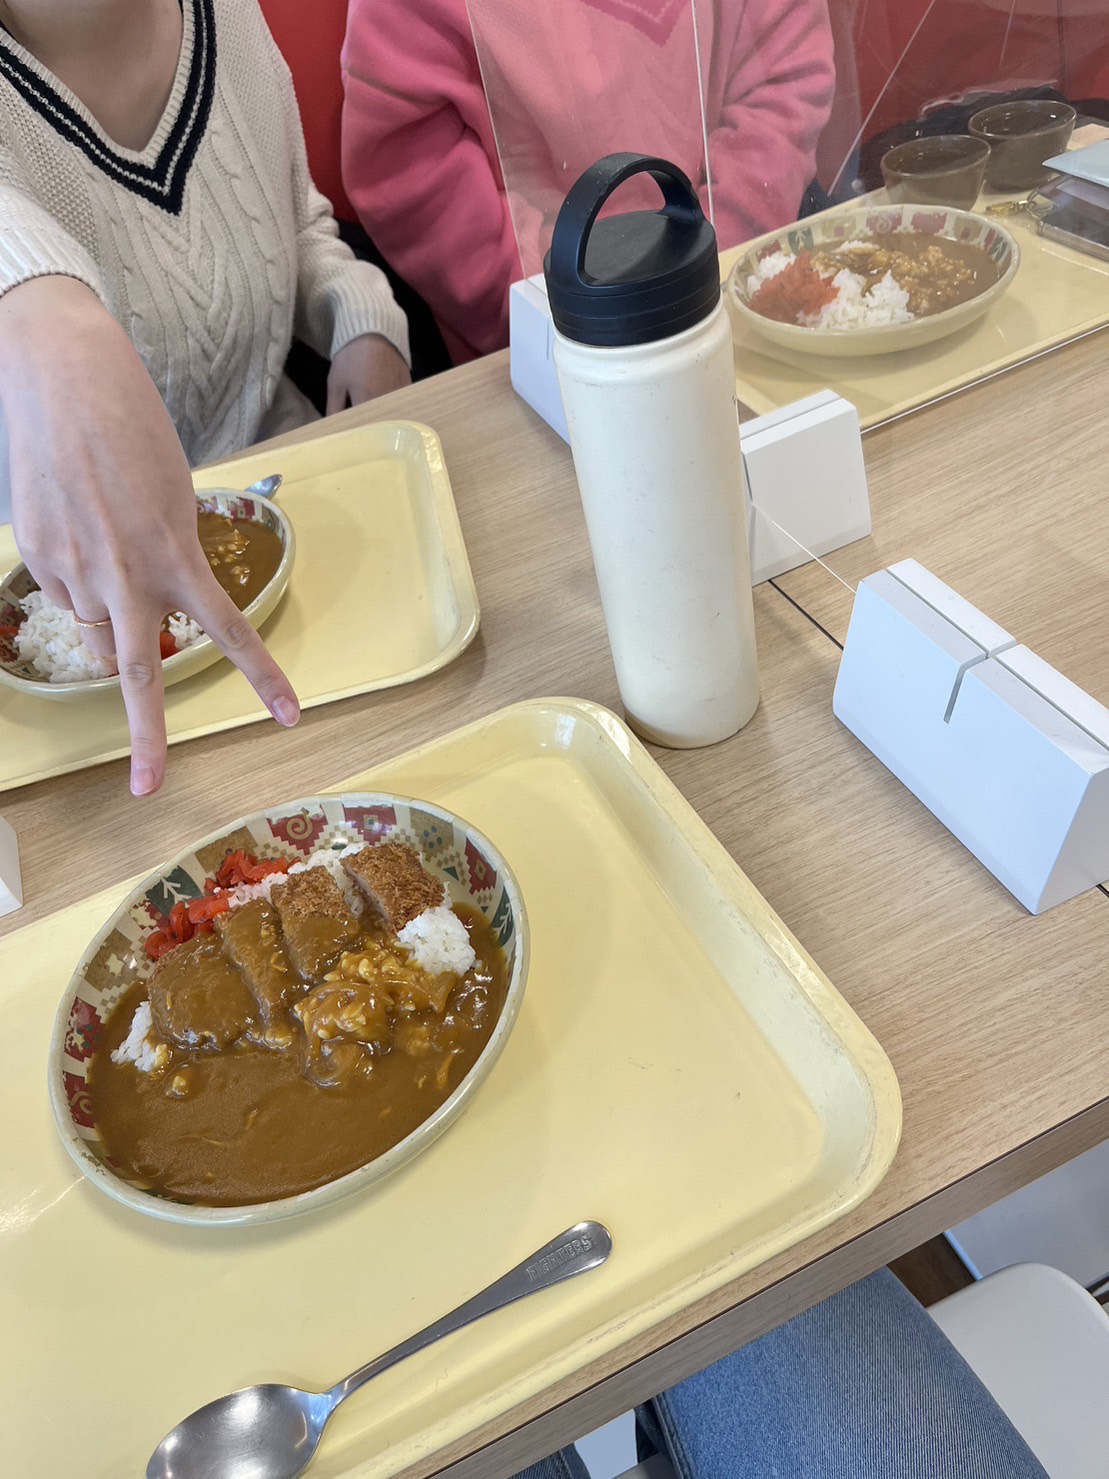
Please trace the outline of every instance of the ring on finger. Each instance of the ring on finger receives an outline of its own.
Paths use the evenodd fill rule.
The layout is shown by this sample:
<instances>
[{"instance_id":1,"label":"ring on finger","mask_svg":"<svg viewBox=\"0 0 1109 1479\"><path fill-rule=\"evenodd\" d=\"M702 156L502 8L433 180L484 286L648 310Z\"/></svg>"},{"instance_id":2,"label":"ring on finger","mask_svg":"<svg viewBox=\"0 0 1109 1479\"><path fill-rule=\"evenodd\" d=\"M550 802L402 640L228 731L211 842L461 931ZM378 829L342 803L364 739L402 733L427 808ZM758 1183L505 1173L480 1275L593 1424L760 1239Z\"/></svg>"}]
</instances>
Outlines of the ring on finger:
<instances>
[{"instance_id":1,"label":"ring on finger","mask_svg":"<svg viewBox=\"0 0 1109 1479\"><path fill-rule=\"evenodd\" d=\"M85 629L94 629L112 625L112 619L110 616L96 621L89 621L81 618L73 611L73 619L78 626Z\"/></svg>"}]
</instances>

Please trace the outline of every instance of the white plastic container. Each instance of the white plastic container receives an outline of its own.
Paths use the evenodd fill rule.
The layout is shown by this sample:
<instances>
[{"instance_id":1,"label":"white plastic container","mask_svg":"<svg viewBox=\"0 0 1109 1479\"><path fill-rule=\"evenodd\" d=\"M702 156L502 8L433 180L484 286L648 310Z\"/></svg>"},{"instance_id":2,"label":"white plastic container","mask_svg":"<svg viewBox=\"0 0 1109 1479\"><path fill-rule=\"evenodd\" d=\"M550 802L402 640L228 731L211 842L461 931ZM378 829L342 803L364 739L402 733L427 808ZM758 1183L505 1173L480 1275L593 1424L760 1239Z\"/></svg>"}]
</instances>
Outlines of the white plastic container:
<instances>
[{"instance_id":1,"label":"white plastic container","mask_svg":"<svg viewBox=\"0 0 1109 1479\"><path fill-rule=\"evenodd\" d=\"M754 714L759 697L731 332L720 296L715 236L685 175L665 160L627 154L607 156L577 181L560 212L546 269L555 332L554 357L621 698L630 724L645 738L675 749L707 745L734 735ZM646 170L665 192L664 209L596 219L600 208L618 184Z\"/></svg>"}]
</instances>

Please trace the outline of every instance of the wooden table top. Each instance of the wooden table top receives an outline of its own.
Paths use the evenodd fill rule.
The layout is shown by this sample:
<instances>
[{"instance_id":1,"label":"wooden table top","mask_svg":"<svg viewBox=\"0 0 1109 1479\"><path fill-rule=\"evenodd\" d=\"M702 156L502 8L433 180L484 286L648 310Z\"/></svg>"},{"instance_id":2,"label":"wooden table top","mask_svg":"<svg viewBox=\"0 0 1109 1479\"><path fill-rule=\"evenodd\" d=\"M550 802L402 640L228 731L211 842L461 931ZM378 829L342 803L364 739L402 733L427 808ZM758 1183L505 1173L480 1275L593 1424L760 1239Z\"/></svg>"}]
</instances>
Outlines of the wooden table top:
<instances>
[{"instance_id":1,"label":"wooden table top","mask_svg":"<svg viewBox=\"0 0 1109 1479\"><path fill-rule=\"evenodd\" d=\"M851 596L814 565L756 590L762 706L736 738L706 751L655 752L656 758L881 1042L896 1068L904 1099L904 1142L876 1194L846 1218L551 1389L526 1407L405 1475L502 1476L581 1434L1104 1138L1109 1128L1105 1043L1109 1034L1109 897L1097 890L1033 919L831 715L831 697ZM311 710L292 733L261 724L174 747L164 791L141 802L128 796L123 761L6 794L2 810L19 834L27 905L0 925L3 934L156 863L223 820L320 787L524 697L574 695L619 707L569 451L511 392L503 353L350 412L325 427L399 417L429 422L441 437L482 606L482 631L472 647L444 671L418 683ZM1098 499L1103 421L1096 386L1109 381L1109 341L1098 336L871 434L865 443L876 533L828 561L851 581L900 557L916 557L1099 698L1109 698L1109 625L1103 621L1109 533ZM59 866L58 841L74 816L81 817Z\"/></svg>"}]
</instances>

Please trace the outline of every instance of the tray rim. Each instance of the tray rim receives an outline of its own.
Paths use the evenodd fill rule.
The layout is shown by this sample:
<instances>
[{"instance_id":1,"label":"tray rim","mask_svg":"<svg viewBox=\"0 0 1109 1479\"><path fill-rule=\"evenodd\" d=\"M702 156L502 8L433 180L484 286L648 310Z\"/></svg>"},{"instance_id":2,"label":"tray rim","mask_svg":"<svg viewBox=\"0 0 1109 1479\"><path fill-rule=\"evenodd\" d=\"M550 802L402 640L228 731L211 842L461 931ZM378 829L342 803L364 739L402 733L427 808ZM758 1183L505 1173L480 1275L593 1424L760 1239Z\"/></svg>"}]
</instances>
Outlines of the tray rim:
<instances>
[{"instance_id":1,"label":"tray rim","mask_svg":"<svg viewBox=\"0 0 1109 1479\"><path fill-rule=\"evenodd\" d=\"M247 448L224 459L192 470L194 488L200 493L227 487L228 471L257 457L267 460L295 457L320 443L346 437L360 438L386 427L400 427L418 434L431 477L431 502L448 569L458 601L459 617L453 636L436 655L423 664L379 681L355 683L328 694L300 700L304 710L416 682L449 665L471 645L480 628L480 605L440 439L434 429L424 423L399 418L368 423L323 434L282 447L270 454ZM171 714L167 711L167 744L171 746L260 722L271 716L250 689L244 713L213 722L197 724L174 731ZM120 759L131 752L127 742L75 762L47 765L9 779L0 774L0 794ZM0 556L0 574L8 574L19 562L18 550L9 558ZM0 537L12 528L0 524ZM285 477L288 483L296 481L295 475Z\"/></svg>"}]
</instances>

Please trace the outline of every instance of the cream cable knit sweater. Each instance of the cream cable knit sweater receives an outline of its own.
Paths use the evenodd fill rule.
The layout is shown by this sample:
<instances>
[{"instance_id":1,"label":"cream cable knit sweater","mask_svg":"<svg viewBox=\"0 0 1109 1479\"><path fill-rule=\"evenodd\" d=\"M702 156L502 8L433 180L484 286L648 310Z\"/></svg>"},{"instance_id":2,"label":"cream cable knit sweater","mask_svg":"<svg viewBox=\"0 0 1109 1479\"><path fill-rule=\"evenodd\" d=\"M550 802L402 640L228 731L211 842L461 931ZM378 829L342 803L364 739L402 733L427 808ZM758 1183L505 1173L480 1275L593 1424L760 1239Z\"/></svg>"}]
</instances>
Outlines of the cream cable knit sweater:
<instances>
[{"instance_id":1,"label":"cream cable knit sweater","mask_svg":"<svg viewBox=\"0 0 1109 1479\"><path fill-rule=\"evenodd\" d=\"M355 259L339 239L329 205L311 183L291 78L254 0L183 0L183 44L173 88L164 116L146 149L134 152L114 144L79 101L7 35L0 30L0 293L38 275L73 275L93 289L129 334L169 409L190 461L212 460L313 414L282 374L293 333L328 358L359 334L381 333L408 357L407 324L381 271ZM0 519L9 518L7 439L0 415Z\"/></svg>"}]
</instances>

